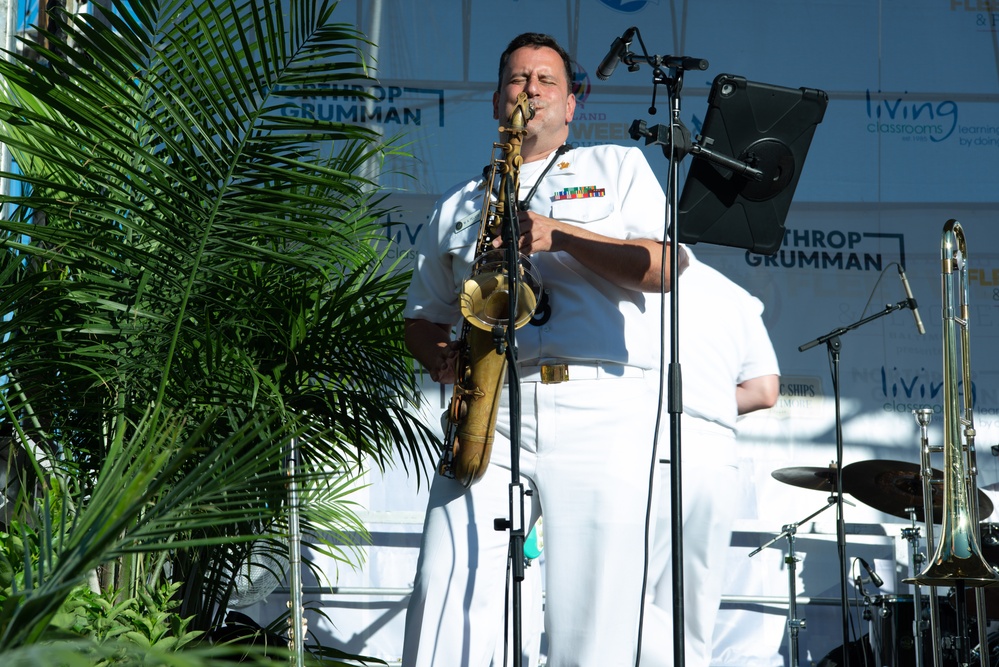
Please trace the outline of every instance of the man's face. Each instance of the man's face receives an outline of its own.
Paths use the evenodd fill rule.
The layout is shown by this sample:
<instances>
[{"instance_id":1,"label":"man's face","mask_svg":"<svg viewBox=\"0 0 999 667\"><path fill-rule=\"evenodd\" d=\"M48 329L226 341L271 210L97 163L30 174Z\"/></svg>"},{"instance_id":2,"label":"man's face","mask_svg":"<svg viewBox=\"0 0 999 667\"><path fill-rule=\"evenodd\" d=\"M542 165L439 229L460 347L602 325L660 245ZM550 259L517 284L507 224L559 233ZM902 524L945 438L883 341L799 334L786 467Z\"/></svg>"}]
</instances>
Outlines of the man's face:
<instances>
[{"instance_id":1,"label":"man's face","mask_svg":"<svg viewBox=\"0 0 999 667\"><path fill-rule=\"evenodd\" d=\"M524 46L511 53L504 72L498 93L494 94L493 103L494 118L505 123L513 110L518 94L525 91L535 110L535 116L528 124L528 136L553 137L562 142L568 134L567 127L572 118L575 106L575 98L570 89L562 60L556 51L547 47Z\"/></svg>"}]
</instances>

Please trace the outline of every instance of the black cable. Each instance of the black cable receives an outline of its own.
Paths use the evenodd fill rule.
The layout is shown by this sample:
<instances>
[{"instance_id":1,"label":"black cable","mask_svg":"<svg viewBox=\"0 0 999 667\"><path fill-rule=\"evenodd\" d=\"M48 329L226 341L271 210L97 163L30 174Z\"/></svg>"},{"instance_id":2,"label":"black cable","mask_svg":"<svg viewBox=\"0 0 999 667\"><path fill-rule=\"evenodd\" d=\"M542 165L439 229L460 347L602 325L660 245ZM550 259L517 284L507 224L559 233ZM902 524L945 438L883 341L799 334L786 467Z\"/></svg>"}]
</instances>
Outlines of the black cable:
<instances>
[{"instance_id":1,"label":"black cable","mask_svg":"<svg viewBox=\"0 0 999 667\"><path fill-rule=\"evenodd\" d=\"M648 481L648 495L645 522L644 559L638 632L638 651L636 655L636 667L640 667L645 613L645 599L648 586L651 545L649 538L652 514L655 509L653 505L655 475L660 464L658 453L659 435L662 425L663 408L665 396L665 373L666 309L666 264L668 248L664 242L662 249L660 273L660 320L658 393L656 414L652 445L652 457Z\"/></svg>"}]
</instances>

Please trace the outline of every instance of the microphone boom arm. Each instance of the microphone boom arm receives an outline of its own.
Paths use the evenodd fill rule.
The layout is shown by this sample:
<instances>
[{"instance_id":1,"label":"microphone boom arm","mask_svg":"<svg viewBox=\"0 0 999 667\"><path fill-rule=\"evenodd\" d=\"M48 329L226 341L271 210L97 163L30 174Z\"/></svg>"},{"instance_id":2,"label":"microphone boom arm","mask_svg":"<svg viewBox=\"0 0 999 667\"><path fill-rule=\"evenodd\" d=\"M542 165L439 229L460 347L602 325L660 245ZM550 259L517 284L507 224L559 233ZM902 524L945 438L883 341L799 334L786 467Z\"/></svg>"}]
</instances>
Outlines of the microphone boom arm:
<instances>
[{"instance_id":1,"label":"microphone boom arm","mask_svg":"<svg viewBox=\"0 0 999 667\"><path fill-rule=\"evenodd\" d=\"M809 342L798 347L799 352L805 351L839 336L859 327L869 322L884 316L892 312L909 308L909 300L905 299L893 304L886 304L884 309L845 327L840 327Z\"/></svg>"},{"instance_id":2,"label":"microphone boom arm","mask_svg":"<svg viewBox=\"0 0 999 667\"><path fill-rule=\"evenodd\" d=\"M737 175L744 176L756 181L762 181L764 176L762 171L748 164L712 150L691 140L689 131L678 118L673 129L678 130L679 137L670 132L671 127L662 125L658 125L648 128L646 122L641 120L635 120L629 130L630 135L635 141L644 136L646 145L654 144L663 146L663 150L667 156L674 155L680 160L689 153L705 159L731 171Z\"/></svg>"}]
</instances>

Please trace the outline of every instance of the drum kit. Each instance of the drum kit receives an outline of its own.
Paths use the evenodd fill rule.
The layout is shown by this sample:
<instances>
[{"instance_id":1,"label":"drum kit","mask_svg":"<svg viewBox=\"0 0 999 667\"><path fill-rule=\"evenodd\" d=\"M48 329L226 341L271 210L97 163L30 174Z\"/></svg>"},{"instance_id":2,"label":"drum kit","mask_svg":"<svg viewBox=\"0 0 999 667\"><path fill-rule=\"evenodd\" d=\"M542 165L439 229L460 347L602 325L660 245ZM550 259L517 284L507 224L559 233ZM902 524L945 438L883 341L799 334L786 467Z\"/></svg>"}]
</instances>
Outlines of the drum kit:
<instances>
[{"instance_id":1,"label":"drum kit","mask_svg":"<svg viewBox=\"0 0 999 667\"><path fill-rule=\"evenodd\" d=\"M845 649L853 655L850 664L884 667L919 667L960 665L967 664L958 651L961 624L999 621L999 587L978 588L985 593L970 600L960 600L952 587L947 598L938 605L934 595L923 595L919 590L918 570L926 557L919 551L920 529L916 523L926 524L928 533L944 521L946 505L942 471L902 461L870 460L845 465L840 476L834 464L826 467L789 467L773 471L771 476L782 483L835 495L839 486L859 502L889 515L910 520L911 527L902 530L902 536L910 543L914 576L903 581L914 584L914 595L865 595L864 619L870 621L870 634ZM999 525L979 522L978 539L983 557L991 569L999 571ZM794 535L797 527L831 506L834 501L797 523L785 526L781 534L755 551L750 556L782 538L787 538L790 593L794 596ZM999 634L988 635L986 655L982 656L979 648L984 642L968 639L976 646L970 653L974 660L990 667L999 667ZM796 653L798 631L804 627L804 619L797 619L795 605L790 601L788 629L792 659ZM988 518L993 513L993 503L983 491L977 490L978 517ZM819 667L837 667L843 663L844 647L840 646L818 663ZM965 622L965 612L975 615L978 602L983 602L981 614ZM931 522L924 518L932 512Z\"/></svg>"},{"instance_id":2,"label":"drum kit","mask_svg":"<svg viewBox=\"0 0 999 667\"><path fill-rule=\"evenodd\" d=\"M985 592L999 591L996 533L981 522L993 513L993 503L978 487L969 332L967 245L962 225L955 219L946 221L941 237L941 291L943 325L942 444L931 446L927 431L934 410L926 406L912 411L920 430L920 465L900 461L863 461L843 466L841 441L838 437L837 464L826 468L796 467L776 470L772 474L779 482L830 493L828 504L801 521L806 521L836 503L841 511L837 517L844 644L820 662L819 667L871 665L876 655L878 667L999 667L999 639L988 635L989 620L999 620L999 611ZM862 640L849 641L842 495L849 493L860 502L893 516L910 519L911 527L901 532L910 543L913 576L902 581L912 586L912 596L864 597L873 626L869 636L870 651L863 649ZM790 666L797 667L797 631L805 625L795 611L793 534L802 522L785 526L783 532L766 546L786 536L788 549ZM927 556L919 552L920 529L916 522L923 521ZM941 471L931 465L930 454L943 454ZM861 657L852 658L857 642L861 642ZM952 593L941 601L938 589ZM915 314L915 302L909 293L910 306ZM837 433L841 434L837 402ZM832 332L825 340L835 338L839 332Z\"/></svg>"}]
</instances>

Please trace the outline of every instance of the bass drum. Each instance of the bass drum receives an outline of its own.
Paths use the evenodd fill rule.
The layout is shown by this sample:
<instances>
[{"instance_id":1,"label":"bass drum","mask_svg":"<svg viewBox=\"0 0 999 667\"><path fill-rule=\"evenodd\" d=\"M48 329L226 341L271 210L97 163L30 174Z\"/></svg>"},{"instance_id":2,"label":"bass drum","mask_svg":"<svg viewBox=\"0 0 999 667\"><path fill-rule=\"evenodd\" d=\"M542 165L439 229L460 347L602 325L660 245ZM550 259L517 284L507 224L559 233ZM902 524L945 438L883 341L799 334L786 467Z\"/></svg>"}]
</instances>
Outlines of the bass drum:
<instances>
[{"instance_id":1,"label":"bass drum","mask_svg":"<svg viewBox=\"0 0 999 667\"><path fill-rule=\"evenodd\" d=\"M980 545L983 557L993 569L999 568L999 524L989 523L981 523L979 527ZM985 614L987 620L999 620L999 586L988 586L983 589L985 604Z\"/></svg>"},{"instance_id":2,"label":"bass drum","mask_svg":"<svg viewBox=\"0 0 999 667\"><path fill-rule=\"evenodd\" d=\"M836 647L824 656L819 662L815 663L815 667L841 667L848 664L854 667L877 666L869 639L869 635L865 634L862 638L849 643L845 652L843 646Z\"/></svg>"},{"instance_id":3,"label":"bass drum","mask_svg":"<svg viewBox=\"0 0 999 667\"><path fill-rule=\"evenodd\" d=\"M987 649L988 653L986 663L990 667L999 667L999 630L988 634L988 644ZM979 646L976 646L971 657L971 665L980 665L980 655Z\"/></svg>"},{"instance_id":4,"label":"bass drum","mask_svg":"<svg viewBox=\"0 0 999 667\"><path fill-rule=\"evenodd\" d=\"M917 642L915 636L915 599L913 595L885 595L873 598L871 606L870 631L870 645L876 660L874 664L878 667L915 667L917 663ZM943 667L958 667L959 663L956 647L956 630L957 626L955 610L941 598L939 608L938 629ZM919 650L925 666L933 666L933 640L930 630L930 595L922 595L920 599L921 607L921 638ZM999 667L999 663L990 663L988 667ZM999 652L999 637L995 643ZM972 623L973 637L977 635Z\"/></svg>"},{"instance_id":5,"label":"bass drum","mask_svg":"<svg viewBox=\"0 0 999 667\"><path fill-rule=\"evenodd\" d=\"M901 667L917 664L916 655L916 643L914 633L915 611L915 600L913 595L885 595L874 598L872 605L870 629L870 642L879 667ZM923 656L932 650L930 645L932 640L926 632L923 638ZM929 596L920 596L923 613L928 616Z\"/></svg>"},{"instance_id":6,"label":"bass drum","mask_svg":"<svg viewBox=\"0 0 999 667\"><path fill-rule=\"evenodd\" d=\"M984 559L994 569L999 570L999 524L989 523L980 523L979 528L979 536L981 551ZM999 586L987 586L981 589L984 598L986 622L999 621ZM965 592L965 612L970 623L974 625L977 618L976 595L976 588L968 587ZM956 615L958 602L955 589L951 588L940 606L945 613ZM973 636L977 637L977 630Z\"/></svg>"},{"instance_id":7,"label":"bass drum","mask_svg":"<svg viewBox=\"0 0 999 667\"><path fill-rule=\"evenodd\" d=\"M913 667L917 664L914 633L915 610L914 597L910 595L884 595L870 598L870 609L865 609L865 618L869 619L869 633L847 645L845 651L843 645L832 650L817 663L815 667L840 667L848 663L851 667ZM930 656L932 652L931 639L927 631L923 637L923 656ZM928 614L929 596L921 596L923 614ZM932 665L932 661L923 664Z\"/></svg>"}]
</instances>

